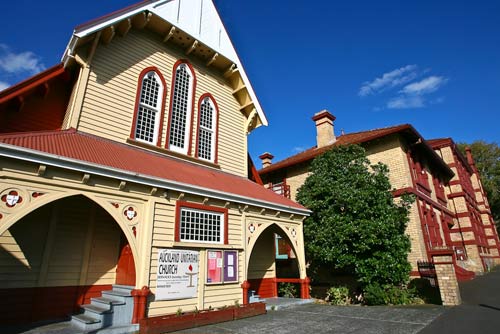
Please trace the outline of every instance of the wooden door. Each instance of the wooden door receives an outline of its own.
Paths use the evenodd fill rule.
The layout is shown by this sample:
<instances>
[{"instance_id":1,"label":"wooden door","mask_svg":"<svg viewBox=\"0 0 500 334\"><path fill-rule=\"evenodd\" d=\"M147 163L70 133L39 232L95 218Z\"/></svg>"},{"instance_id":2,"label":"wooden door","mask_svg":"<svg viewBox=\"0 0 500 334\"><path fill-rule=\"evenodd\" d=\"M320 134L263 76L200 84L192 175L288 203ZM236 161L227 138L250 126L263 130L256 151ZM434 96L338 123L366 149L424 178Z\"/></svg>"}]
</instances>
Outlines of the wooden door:
<instances>
[{"instance_id":1,"label":"wooden door","mask_svg":"<svg viewBox=\"0 0 500 334\"><path fill-rule=\"evenodd\" d=\"M133 256L131 248L127 240L122 233L120 249L116 273L116 284L125 285L135 286L136 275L135 270L135 265Z\"/></svg>"}]
</instances>

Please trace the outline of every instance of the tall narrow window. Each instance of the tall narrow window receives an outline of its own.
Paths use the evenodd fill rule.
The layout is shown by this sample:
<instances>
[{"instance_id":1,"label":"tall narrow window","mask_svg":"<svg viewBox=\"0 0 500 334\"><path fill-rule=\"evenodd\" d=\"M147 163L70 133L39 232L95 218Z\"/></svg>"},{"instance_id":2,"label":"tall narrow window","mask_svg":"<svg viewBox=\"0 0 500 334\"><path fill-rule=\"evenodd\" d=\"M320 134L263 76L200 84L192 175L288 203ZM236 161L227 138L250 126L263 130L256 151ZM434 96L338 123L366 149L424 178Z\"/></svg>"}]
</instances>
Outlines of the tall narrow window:
<instances>
[{"instance_id":1,"label":"tall narrow window","mask_svg":"<svg viewBox=\"0 0 500 334\"><path fill-rule=\"evenodd\" d=\"M131 134L136 140L153 144L157 143L160 130L160 120L163 107L164 85L163 80L155 70L148 69L142 72L139 83L140 87L138 92L137 99L136 115L134 121L133 133Z\"/></svg>"},{"instance_id":2,"label":"tall narrow window","mask_svg":"<svg viewBox=\"0 0 500 334\"><path fill-rule=\"evenodd\" d=\"M192 100L194 81L193 72L187 63L181 63L175 68L173 90L171 102L171 106L169 134L168 145L171 150L185 154L189 153L190 132L192 105Z\"/></svg>"},{"instance_id":3,"label":"tall narrow window","mask_svg":"<svg viewBox=\"0 0 500 334\"><path fill-rule=\"evenodd\" d=\"M197 157L212 162L216 162L216 147L217 135L216 131L217 127L217 109L214 99L209 95L207 94L201 97L199 105L199 115L198 134L196 152Z\"/></svg>"}]
</instances>

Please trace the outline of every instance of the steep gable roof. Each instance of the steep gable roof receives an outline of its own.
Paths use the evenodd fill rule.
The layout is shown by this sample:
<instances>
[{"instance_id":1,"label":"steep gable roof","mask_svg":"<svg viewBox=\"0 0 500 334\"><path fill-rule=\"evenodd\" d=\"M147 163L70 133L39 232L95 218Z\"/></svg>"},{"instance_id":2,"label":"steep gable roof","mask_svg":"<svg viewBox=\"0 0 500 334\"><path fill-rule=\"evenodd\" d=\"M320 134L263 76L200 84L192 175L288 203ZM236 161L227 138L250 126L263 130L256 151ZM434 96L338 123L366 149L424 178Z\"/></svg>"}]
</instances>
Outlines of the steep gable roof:
<instances>
[{"instance_id":1,"label":"steep gable roof","mask_svg":"<svg viewBox=\"0 0 500 334\"><path fill-rule=\"evenodd\" d=\"M431 156L435 164L442 171L450 178L453 176L453 172L426 142L420 134L409 124L403 124L394 126L347 134L340 135L334 143L320 148L313 147L297 154L275 163L258 171L260 175L265 175L275 171L290 167L301 163L309 161L338 145L362 144L394 134L400 134L408 138L413 142L418 142L422 149Z\"/></svg>"},{"instance_id":2,"label":"steep gable roof","mask_svg":"<svg viewBox=\"0 0 500 334\"><path fill-rule=\"evenodd\" d=\"M127 181L168 189L268 208L291 213L306 214L310 212L302 206L261 186L247 179L214 169L151 152L71 129L70 130L18 133L0 135L0 156L40 163L93 174L116 178Z\"/></svg>"},{"instance_id":3,"label":"steep gable roof","mask_svg":"<svg viewBox=\"0 0 500 334\"><path fill-rule=\"evenodd\" d=\"M77 45L79 40L89 36L101 30L118 23L142 12L150 13L190 35L194 40L198 41L234 63L249 94L259 117L262 125L268 126L268 122L266 117L234 47L221 19L212 0L152 0L148 1L144 1L96 19L82 25L76 27L74 32L62 58L62 62L65 63L70 59Z\"/></svg>"}]
</instances>

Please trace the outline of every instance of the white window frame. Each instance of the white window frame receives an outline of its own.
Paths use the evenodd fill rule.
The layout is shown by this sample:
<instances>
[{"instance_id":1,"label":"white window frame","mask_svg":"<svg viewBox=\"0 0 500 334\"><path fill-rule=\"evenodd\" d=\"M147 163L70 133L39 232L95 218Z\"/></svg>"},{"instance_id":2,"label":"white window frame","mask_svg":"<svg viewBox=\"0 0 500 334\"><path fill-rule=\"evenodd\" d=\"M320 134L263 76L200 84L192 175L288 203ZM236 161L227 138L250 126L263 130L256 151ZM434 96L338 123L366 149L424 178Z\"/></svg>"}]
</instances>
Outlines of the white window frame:
<instances>
[{"instance_id":1,"label":"white window frame","mask_svg":"<svg viewBox=\"0 0 500 334\"><path fill-rule=\"evenodd\" d=\"M200 120L199 121L197 150L198 154L198 158L205 161L214 162L215 160L215 147L217 135L216 131L217 131L216 123L217 119L217 109L214 102L212 98L208 96L203 98L200 104L199 116ZM210 159L206 159L200 155L200 146L202 142L201 130L203 129L211 134L210 157ZM208 101L209 106L213 109L212 116L212 128L210 129L206 127L202 126L201 117L202 109L202 105Z\"/></svg>"},{"instance_id":2,"label":"white window frame","mask_svg":"<svg viewBox=\"0 0 500 334\"><path fill-rule=\"evenodd\" d=\"M168 143L168 148L173 151L178 153L187 154L188 152L191 139L191 133L190 135L192 114L193 96L194 74L191 70L190 66L185 63L180 63L175 69L174 74L174 81L172 89L172 94L171 109L169 117L170 117L170 124ZM176 93L177 73L181 68L185 68L190 78L188 88L188 95L186 103L187 108L186 113L185 125L184 130L185 133L184 138L183 147L171 144L171 137L178 134L173 132L173 119L174 109L179 101L176 101Z\"/></svg>"},{"instance_id":3,"label":"white window frame","mask_svg":"<svg viewBox=\"0 0 500 334\"><path fill-rule=\"evenodd\" d=\"M145 73L141 79L140 94L139 92L138 101L136 115L134 133L134 139L140 142L143 142L149 144L155 144L158 142L160 119L161 112L163 107L163 93L164 89L162 81L160 77L157 72L152 70ZM149 110L155 113L154 121L153 136L152 141L147 141L149 140L139 138L137 134L139 123L140 109L141 107ZM149 75L153 75L154 79L155 79L159 86L157 100L157 104L156 108L150 105L141 102L141 98L143 94L144 85L144 81Z\"/></svg>"},{"instance_id":4,"label":"white window frame","mask_svg":"<svg viewBox=\"0 0 500 334\"><path fill-rule=\"evenodd\" d=\"M182 242L198 243L215 244L225 244L225 213L216 211L204 210L197 209L188 207L181 207L180 210L178 219L179 229L179 240ZM220 224L219 233L219 241L205 240L196 240L196 238L188 238L182 236L190 233L187 231L183 231L183 228L188 229L185 222L182 221L183 216L183 212L185 212L214 215L219 217ZM193 234L193 236L197 235L198 239L202 239L202 235L198 229L197 234ZM198 223L201 225L201 222Z\"/></svg>"}]
</instances>

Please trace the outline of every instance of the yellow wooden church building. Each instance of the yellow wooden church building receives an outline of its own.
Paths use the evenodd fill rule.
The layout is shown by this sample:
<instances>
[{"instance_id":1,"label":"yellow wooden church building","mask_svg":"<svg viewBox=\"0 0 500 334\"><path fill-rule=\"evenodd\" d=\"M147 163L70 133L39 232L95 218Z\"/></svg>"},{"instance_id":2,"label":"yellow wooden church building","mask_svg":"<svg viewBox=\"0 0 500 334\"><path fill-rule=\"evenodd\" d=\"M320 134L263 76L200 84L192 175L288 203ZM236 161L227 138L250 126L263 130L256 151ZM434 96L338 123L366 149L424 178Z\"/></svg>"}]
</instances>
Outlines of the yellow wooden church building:
<instances>
[{"instance_id":1,"label":"yellow wooden church building","mask_svg":"<svg viewBox=\"0 0 500 334\"><path fill-rule=\"evenodd\" d=\"M302 286L302 298L308 298L302 226L308 210L248 179L247 134L268 122L212 1L202 0L174 1L145 1L76 27L59 64L0 93L0 320L3 324L62 318L74 312L74 322L87 329L138 323L141 319L183 311L200 310L247 302L249 289L270 297L276 294L275 234L285 239L293 252L297 268L294 281ZM112 306L116 317L109 321L103 315Z\"/></svg>"}]
</instances>

